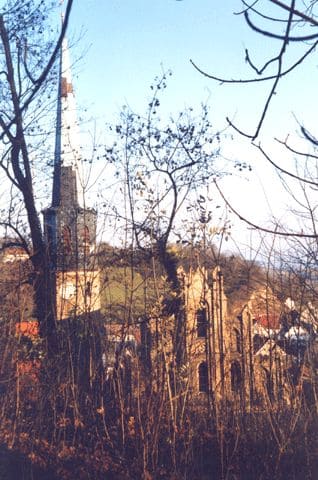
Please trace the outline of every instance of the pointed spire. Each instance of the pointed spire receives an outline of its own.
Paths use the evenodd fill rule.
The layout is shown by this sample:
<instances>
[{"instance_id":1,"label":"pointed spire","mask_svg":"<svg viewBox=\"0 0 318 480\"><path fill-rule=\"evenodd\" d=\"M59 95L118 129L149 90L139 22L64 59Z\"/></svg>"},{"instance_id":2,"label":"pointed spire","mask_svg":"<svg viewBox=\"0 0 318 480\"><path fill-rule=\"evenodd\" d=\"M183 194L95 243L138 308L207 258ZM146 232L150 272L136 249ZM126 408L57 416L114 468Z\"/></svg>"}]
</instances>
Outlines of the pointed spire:
<instances>
[{"instance_id":1,"label":"pointed spire","mask_svg":"<svg viewBox=\"0 0 318 480\"><path fill-rule=\"evenodd\" d=\"M63 204L66 198L74 204L79 205L78 190L79 185L78 178L78 173L80 158L78 127L76 115L76 107L73 89L67 40L64 38L62 45L60 59L59 86L58 90L56 132L55 146L54 165L53 193L52 206L58 206Z\"/></svg>"}]
</instances>

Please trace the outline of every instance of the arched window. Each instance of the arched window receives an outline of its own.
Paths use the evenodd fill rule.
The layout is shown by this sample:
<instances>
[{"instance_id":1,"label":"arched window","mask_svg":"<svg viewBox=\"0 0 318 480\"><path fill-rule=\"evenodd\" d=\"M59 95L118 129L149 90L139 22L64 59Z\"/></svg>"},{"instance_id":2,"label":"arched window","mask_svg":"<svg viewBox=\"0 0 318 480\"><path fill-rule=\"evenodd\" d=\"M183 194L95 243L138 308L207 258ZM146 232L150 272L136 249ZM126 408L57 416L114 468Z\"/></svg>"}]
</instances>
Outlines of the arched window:
<instances>
[{"instance_id":1,"label":"arched window","mask_svg":"<svg viewBox=\"0 0 318 480\"><path fill-rule=\"evenodd\" d=\"M231 388L233 392L237 392L241 389L242 383L242 373L240 364L236 361L234 361L231 365Z\"/></svg>"},{"instance_id":2,"label":"arched window","mask_svg":"<svg viewBox=\"0 0 318 480\"><path fill-rule=\"evenodd\" d=\"M62 239L63 245L65 252L71 252L72 248L71 237L71 231L69 227L67 226L63 226L62 231Z\"/></svg>"},{"instance_id":3,"label":"arched window","mask_svg":"<svg viewBox=\"0 0 318 480\"><path fill-rule=\"evenodd\" d=\"M86 225L83 227L82 234L82 240L85 254L89 254L90 250L90 234L89 229Z\"/></svg>"},{"instance_id":4,"label":"arched window","mask_svg":"<svg viewBox=\"0 0 318 480\"><path fill-rule=\"evenodd\" d=\"M197 336L197 337L201 338L205 338L207 335L207 315L206 308L202 308L198 310L197 309L196 316Z\"/></svg>"},{"instance_id":5,"label":"arched window","mask_svg":"<svg viewBox=\"0 0 318 480\"><path fill-rule=\"evenodd\" d=\"M238 329L234 328L234 343L236 351L236 352L241 353L242 353L242 348L241 335Z\"/></svg>"},{"instance_id":6,"label":"arched window","mask_svg":"<svg viewBox=\"0 0 318 480\"><path fill-rule=\"evenodd\" d=\"M202 362L199 364L198 371L198 376L199 392L208 392L208 371L207 364L206 362Z\"/></svg>"},{"instance_id":7,"label":"arched window","mask_svg":"<svg viewBox=\"0 0 318 480\"><path fill-rule=\"evenodd\" d=\"M89 228L85 225L82 232L83 242L86 243L90 243L90 237Z\"/></svg>"}]
</instances>

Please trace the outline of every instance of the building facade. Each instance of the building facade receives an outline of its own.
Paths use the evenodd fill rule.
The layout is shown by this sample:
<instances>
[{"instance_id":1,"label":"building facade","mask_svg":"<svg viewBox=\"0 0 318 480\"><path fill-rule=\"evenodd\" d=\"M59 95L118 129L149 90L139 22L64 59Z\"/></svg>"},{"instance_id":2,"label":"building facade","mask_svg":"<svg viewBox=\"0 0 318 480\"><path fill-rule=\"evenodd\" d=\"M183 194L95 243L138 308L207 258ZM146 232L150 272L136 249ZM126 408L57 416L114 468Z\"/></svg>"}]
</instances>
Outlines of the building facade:
<instances>
[{"instance_id":1,"label":"building facade","mask_svg":"<svg viewBox=\"0 0 318 480\"><path fill-rule=\"evenodd\" d=\"M184 275L185 309L186 339L189 379L189 388L193 398L204 400L207 396L216 402L229 402L240 409L262 408L269 405L275 408L282 403L289 404L294 397L300 378L295 376L295 371L299 371L299 359L280 345L279 319L282 315L283 306L267 286L254 290L246 304L235 309L229 309L227 299L224 293L223 277L219 267L209 271L204 268L199 268Z\"/></svg>"}]
</instances>

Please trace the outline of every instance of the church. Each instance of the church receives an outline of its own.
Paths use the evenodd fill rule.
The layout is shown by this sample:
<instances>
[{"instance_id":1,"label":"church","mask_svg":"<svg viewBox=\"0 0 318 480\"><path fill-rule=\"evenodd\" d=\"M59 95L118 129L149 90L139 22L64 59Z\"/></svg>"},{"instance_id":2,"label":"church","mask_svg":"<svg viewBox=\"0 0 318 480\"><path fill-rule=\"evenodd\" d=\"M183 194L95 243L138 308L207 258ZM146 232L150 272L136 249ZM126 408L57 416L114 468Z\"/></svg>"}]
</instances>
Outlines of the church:
<instances>
[{"instance_id":1,"label":"church","mask_svg":"<svg viewBox=\"0 0 318 480\"><path fill-rule=\"evenodd\" d=\"M124 375L134 384L134 364L139 366L147 376L164 359L163 370L169 373L174 368L173 357L171 318L147 318L134 325L112 324L101 314L100 274L97 262L96 245L97 212L85 205L85 194L81 171L81 151L67 42L64 38L60 60L52 198L51 205L44 210L44 230L53 282L53 290L56 323L68 320L76 322L79 318L96 320L102 328L103 355L101 361L107 371L106 378L119 365L124 369L132 369ZM201 268L179 273L183 276L184 323L183 338L185 364L183 373L185 388L196 401L202 402L207 398L216 401L242 402L248 407L261 397L267 399L275 392L283 398L291 395L288 391L290 381L287 374L289 359L284 351L278 347L266 333L260 345L255 346L255 336L256 310L249 305L242 305L237 312L229 312L221 270L217 267L211 271ZM131 358L125 363L125 356ZM265 304L264 311L269 308Z\"/></svg>"},{"instance_id":2,"label":"church","mask_svg":"<svg viewBox=\"0 0 318 480\"><path fill-rule=\"evenodd\" d=\"M76 318L82 315L97 313L100 309L99 282L99 273L95 263L96 231L96 211L85 206L84 187L80 176L81 164L81 157L75 101L72 83L68 48L66 39L64 39L61 51L57 108L55 149L52 197L51 206L44 211L44 231L49 257L51 271L54 277L55 316L57 321L69 318Z\"/></svg>"}]
</instances>

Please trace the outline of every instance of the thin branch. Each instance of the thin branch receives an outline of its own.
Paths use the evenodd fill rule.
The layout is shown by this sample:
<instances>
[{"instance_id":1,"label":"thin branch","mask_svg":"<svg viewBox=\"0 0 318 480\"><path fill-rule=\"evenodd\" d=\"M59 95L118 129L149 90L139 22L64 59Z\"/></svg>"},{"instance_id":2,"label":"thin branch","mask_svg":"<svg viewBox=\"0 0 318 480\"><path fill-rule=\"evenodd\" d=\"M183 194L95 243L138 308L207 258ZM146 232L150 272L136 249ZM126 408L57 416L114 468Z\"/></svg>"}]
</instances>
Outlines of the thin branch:
<instances>
[{"instance_id":1,"label":"thin branch","mask_svg":"<svg viewBox=\"0 0 318 480\"><path fill-rule=\"evenodd\" d=\"M246 133L241 130L233 124L233 122L228 118L230 117L226 117L226 120L231 128L233 128L236 132L245 137L253 140L254 138L254 136Z\"/></svg>"},{"instance_id":2,"label":"thin branch","mask_svg":"<svg viewBox=\"0 0 318 480\"><path fill-rule=\"evenodd\" d=\"M318 140L313 137L304 127L301 127L301 131L307 140L313 144L313 145L318 146Z\"/></svg>"},{"instance_id":3,"label":"thin branch","mask_svg":"<svg viewBox=\"0 0 318 480\"><path fill-rule=\"evenodd\" d=\"M288 21L284 19L279 19L274 17L268 16L262 13L253 7L258 3L258 0L255 1L252 5L248 5L244 0L241 0L242 2L247 8L242 11L238 12L235 12L234 15L241 15L246 11L251 11L262 18L273 22L285 23ZM296 21L297 20L293 21L296 22Z\"/></svg>"},{"instance_id":4,"label":"thin branch","mask_svg":"<svg viewBox=\"0 0 318 480\"><path fill-rule=\"evenodd\" d=\"M300 11L294 8L293 9L293 14L299 17L303 20L313 25L318 26L318 21L317 21L312 17L311 17ZM290 12L291 11L291 7L290 6L285 4L279 0L270 0L271 2L280 7Z\"/></svg>"},{"instance_id":5,"label":"thin branch","mask_svg":"<svg viewBox=\"0 0 318 480\"><path fill-rule=\"evenodd\" d=\"M258 148L269 163L282 173L303 183L305 183L313 186L318 187L318 183L302 177L284 169L274 162L269 156L263 149L261 145L257 145L253 144L256 148Z\"/></svg>"},{"instance_id":6,"label":"thin branch","mask_svg":"<svg viewBox=\"0 0 318 480\"><path fill-rule=\"evenodd\" d=\"M61 32L58 39L52 54L41 74L35 82L36 82L35 86L31 93L22 106L20 106L20 113L26 110L39 90L42 86L51 70L54 64L59 51L60 51L62 44L66 31L73 3L73 0L68 0ZM7 127L9 129L15 123L16 119L16 114ZM5 133L1 133L0 139L2 139Z\"/></svg>"},{"instance_id":7,"label":"thin branch","mask_svg":"<svg viewBox=\"0 0 318 480\"><path fill-rule=\"evenodd\" d=\"M19 184L11 174L8 167L3 164L3 161L1 161L0 164L0 166L4 171L6 175L10 181L16 188L20 190L20 188ZM8 150L7 155L9 155L9 151Z\"/></svg>"},{"instance_id":8,"label":"thin branch","mask_svg":"<svg viewBox=\"0 0 318 480\"><path fill-rule=\"evenodd\" d=\"M3 119L2 115L0 113L0 125L3 130L3 132L2 136L5 135L6 135L11 143L14 141L14 137L11 133L9 127L8 127Z\"/></svg>"},{"instance_id":9,"label":"thin branch","mask_svg":"<svg viewBox=\"0 0 318 480\"><path fill-rule=\"evenodd\" d=\"M249 54L248 49L245 49L245 59L248 64L258 75L262 75L264 71L268 68L268 66L275 62L279 60L279 55L276 57L274 57L269 60L263 65L261 69L257 68L254 64L250 58Z\"/></svg>"},{"instance_id":10,"label":"thin branch","mask_svg":"<svg viewBox=\"0 0 318 480\"><path fill-rule=\"evenodd\" d=\"M291 9L288 20L283 43L279 54L277 58L278 67L276 77L273 84L270 92L266 101L259 121L254 135L253 136L253 140L258 137L260 131L263 124L270 104L281 77L283 57L286 51L287 46L289 42L289 35L291 27L292 20L293 14ZM292 0L291 4L292 10L295 4L295 0ZM245 17L249 16L245 12Z\"/></svg>"},{"instance_id":11,"label":"thin branch","mask_svg":"<svg viewBox=\"0 0 318 480\"><path fill-rule=\"evenodd\" d=\"M197 66L191 58L190 62L196 70L204 76L213 80L220 82L221 84L225 83L236 84L241 84L261 82L273 80L276 78L276 75L271 75L266 77L249 79L227 79L219 77L209 74ZM288 74L303 62L306 58L308 56L313 52L318 44L317 40L294 64L285 71L281 72L280 76L281 78Z\"/></svg>"},{"instance_id":12,"label":"thin branch","mask_svg":"<svg viewBox=\"0 0 318 480\"><path fill-rule=\"evenodd\" d=\"M14 231L14 232L18 237L20 241L19 245L23 247L27 254L30 255L31 253L26 241L22 235L21 234L18 228L8 222L0 222L0 225L4 227L8 228ZM17 244L16 245L17 247Z\"/></svg>"},{"instance_id":13,"label":"thin branch","mask_svg":"<svg viewBox=\"0 0 318 480\"><path fill-rule=\"evenodd\" d=\"M27 62L27 53L26 55L27 49L27 45L25 40L24 52L23 57L23 65L28 78L29 78L32 84L35 85L36 85L36 80L32 75L28 67Z\"/></svg>"},{"instance_id":14,"label":"thin branch","mask_svg":"<svg viewBox=\"0 0 318 480\"><path fill-rule=\"evenodd\" d=\"M311 223L313 230L317 236L316 219L314 213L315 208L314 210L311 206L311 204L309 199L304 185L301 185L302 192L304 196L305 200L307 204L307 211L309 212ZM317 237L318 239L318 236Z\"/></svg>"},{"instance_id":15,"label":"thin branch","mask_svg":"<svg viewBox=\"0 0 318 480\"><path fill-rule=\"evenodd\" d=\"M221 190L218 185L215 179L213 181L221 197L227 206L234 214L236 216L243 222L257 230L275 235L286 237L312 238L317 238L317 235L311 234L299 233L285 232L277 230L269 229L256 224L252 222L243 216L235 209L233 207L230 203L226 198Z\"/></svg>"},{"instance_id":16,"label":"thin branch","mask_svg":"<svg viewBox=\"0 0 318 480\"><path fill-rule=\"evenodd\" d=\"M308 158L312 158L318 160L318 155L316 155L299 151L293 148L289 145L288 146L287 140L283 141L277 138L275 138L275 142L276 141L282 145L288 150L296 155ZM318 141L317 144L318 146Z\"/></svg>"},{"instance_id":17,"label":"thin branch","mask_svg":"<svg viewBox=\"0 0 318 480\"><path fill-rule=\"evenodd\" d=\"M280 40L285 40L285 35L279 35L262 29L258 27L251 21L249 16L247 12L244 13L244 14L246 22L251 29L265 36ZM318 38L318 33L315 33L315 34L296 37L290 36L288 36L288 42L292 41L293 42L299 42L313 40ZM292 14L292 10L290 10L291 15Z\"/></svg>"},{"instance_id":18,"label":"thin branch","mask_svg":"<svg viewBox=\"0 0 318 480\"><path fill-rule=\"evenodd\" d=\"M59 51L60 51L64 37L66 32L73 3L73 0L68 0L67 4L60 34L54 49L46 65L38 79L33 79L33 83L35 84L34 88L28 97L25 101L23 105L19 106L19 112L21 113L26 110L39 90L42 86L51 70L53 66ZM6 134L6 133L12 126L16 121L17 114L16 111L14 116L8 124L5 131L0 135L1 141ZM3 25L3 29L5 30L3 16L1 16L2 21ZM9 75L5 72L1 72L7 75Z\"/></svg>"}]
</instances>

